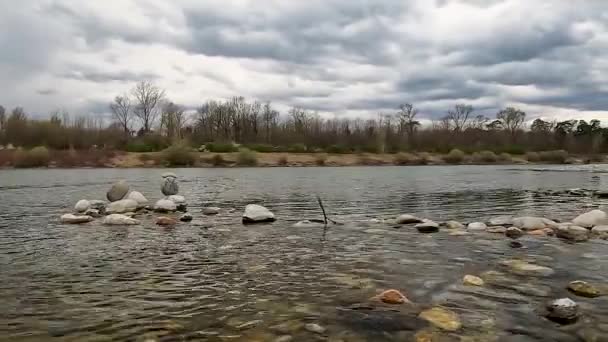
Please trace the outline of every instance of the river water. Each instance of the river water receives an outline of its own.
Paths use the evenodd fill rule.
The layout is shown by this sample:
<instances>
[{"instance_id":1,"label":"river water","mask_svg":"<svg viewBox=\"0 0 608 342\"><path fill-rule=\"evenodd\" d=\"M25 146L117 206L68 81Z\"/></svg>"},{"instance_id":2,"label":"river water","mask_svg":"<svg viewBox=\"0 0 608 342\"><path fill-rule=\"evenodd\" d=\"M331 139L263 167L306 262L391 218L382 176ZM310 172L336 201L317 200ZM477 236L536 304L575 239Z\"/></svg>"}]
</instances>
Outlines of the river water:
<instances>
[{"instance_id":1,"label":"river water","mask_svg":"<svg viewBox=\"0 0 608 342\"><path fill-rule=\"evenodd\" d=\"M434 334L434 341L606 341L608 336L608 297L589 299L568 294L565 286L574 279L606 284L608 280L608 245L602 241L569 244L552 237L523 237L524 248L511 249L505 238L488 232L455 237L444 231L429 235L371 220L391 218L404 212L439 221L452 220L467 222L505 214L542 216L564 221L606 203L599 199L549 194L545 191L579 188L608 190L608 166L458 166L303 168L185 169L166 170L146 169L0 170L0 341L411 341L422 331ZM103 199L110 183L122 178L152 201L160 198L160 173L173 170L180 178L180 194L186 196L194 221L171 229L155 227L152 214L142 214L142 226L107 227L95 222L77 226L61 225L57 218L80 199ZM541 312L546 301L567 296L579 303L582 316L576 323L562 326L544 319ZM455 332L443 331L416 317L419 312L437 305L458 313L463 326ZM263 204L277 215L276 223L243 227L239 221L244 207L247 203ZM515 258L554 269L554 274L546 277L510 273L500 262ZM295 221L322 217L315 196L319 194L331 218L344 224L328 228L293 228ZM380 305L368 299L389 287L403 291L414 304L397 306ZM461 285L464 274L480 275L488 283L481 288ZM219 216L205 217L200 213L205 205L223 208ZM320 324L324 332L310 332L305 324Z\"/></svg>"}]
</instances>

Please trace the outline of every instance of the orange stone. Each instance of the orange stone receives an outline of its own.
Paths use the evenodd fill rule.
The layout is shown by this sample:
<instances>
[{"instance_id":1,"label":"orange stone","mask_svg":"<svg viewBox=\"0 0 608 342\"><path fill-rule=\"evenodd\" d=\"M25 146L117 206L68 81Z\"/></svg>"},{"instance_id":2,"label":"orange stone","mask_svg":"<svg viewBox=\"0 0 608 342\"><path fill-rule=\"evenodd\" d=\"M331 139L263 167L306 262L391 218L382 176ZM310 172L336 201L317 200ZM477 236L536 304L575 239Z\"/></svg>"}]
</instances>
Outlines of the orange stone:
<instances>
[{"instance_id":1,"label":"orange stone","mask_svg":"<svg viewBox=\"0 0 608 342\"><path fill-rule=\"evenodd\" d=\"M410 301L400 292L397 290L391 289L383 292L376 297L381 300L383 302L389 304L399 304L410 303Z\"/></svg>"},{"instance_id":2,"label":"orange stone","mask_svg":"<svg viewBox=\"0 0 608 342\"><path fill-rule=\"evenodd\" d=\"M158 217L156 221L156 224L162 226L171 226L177 224L177 221L174 219L167 217Z\"/></svg>"}]
</instances>

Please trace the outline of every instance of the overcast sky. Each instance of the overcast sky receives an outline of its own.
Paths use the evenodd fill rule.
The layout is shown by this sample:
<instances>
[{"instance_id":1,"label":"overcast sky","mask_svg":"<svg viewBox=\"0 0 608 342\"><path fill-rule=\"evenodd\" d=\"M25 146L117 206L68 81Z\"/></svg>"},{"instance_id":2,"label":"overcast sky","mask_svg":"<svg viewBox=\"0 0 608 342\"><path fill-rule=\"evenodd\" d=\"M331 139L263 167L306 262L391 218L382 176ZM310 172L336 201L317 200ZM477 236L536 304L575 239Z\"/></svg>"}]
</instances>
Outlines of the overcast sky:
<instances>
[{"instance_id":1,"label":"overcast sky","mask_svg":"<svg viewBox=\"0 0 608 342\"><path fill-rule=\"evenodd\" d=\"M64 109L76 114L104 115L113 96L129 90L137 81L149 80L164 88L173 101L194 109L208 99L223 99L238 95L251 99L270 100L281 110L296 105L325 115L374 116L379 112L394 112L399 103L410 102L419 108L422 116L429 118L442 116L448 108L458 103L473 104L477 113L493 116L498 108L509 105L521 107L530 117L608 119L608 1L603 0L303 0L32 0L0 0L0 103L8 108L21 105L30 113L46 115L54 109Z\"/></svg>"}]
</instances>

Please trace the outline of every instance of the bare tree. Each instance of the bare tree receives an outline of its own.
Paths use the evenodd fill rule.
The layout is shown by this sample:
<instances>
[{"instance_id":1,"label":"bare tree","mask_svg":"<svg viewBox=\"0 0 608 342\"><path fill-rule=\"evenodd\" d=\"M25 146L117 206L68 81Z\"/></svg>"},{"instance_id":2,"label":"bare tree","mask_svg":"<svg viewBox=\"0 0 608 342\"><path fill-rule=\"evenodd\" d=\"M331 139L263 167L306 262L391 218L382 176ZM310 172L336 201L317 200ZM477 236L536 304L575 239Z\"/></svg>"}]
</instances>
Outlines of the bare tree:
<instances>
[{"instance_id":1,"label":"bare tree","mask_svg":"<svg viewBox=\"0 0 608 342\"><path fill-rule=\"evenodd\" d=\"M150 132L152 126L156 120L160 106L165 96L165 91L161 89L152 83L147 81L141 81L131 90L135 100L134 115L139 118L142 124L142 131L146 133Z\"/></svg>"},{"instance_id":2,"label":"bare tree","mask_svg":"<svg viewBox=\"0 0 608 342\"><path fill-rule=\"evenodd\" d=\"M132 111L130 98L126 94L122 96L116 96L110 106L111 111L114 118L120 125L124 132L127 137L130 133L130 125L132 118Z\"/></svg>"},{"instance_id":3,"label":"bare tree","mask_svg":"<svg viewBox=\"0 0 608 342\"><path fill-rule=\"evenodd\" d=\"M477 115L471 120L470 127L474 129L481 130L482 130L487 127L487 124L489 120L490 119L483 115Z\"/></svg>"},{"instance_id":4,"label":"bare tree","mask_svg":"<svg viewBox=\"0 0 608 342\"><path fill-rule=\"evenodd\" d=\"M455 132L459 132L465 129L470 116L473 111L473 107L469 105L462 104L458 104L454 106L454 110L449 110L448 113L447 118L450 122Z\"/></svg>"},{"instance_id":5,"label":"bare tree","mask_svg":"<svg viewBox=\"0 0 608 342\"><path fill-rule=\"evenodd\" d=\"M418 126L420 126L420 122L414 119L418 113L418 110L414 109L413 105L409 103L399 105L400 110L398 114L400 130L405 130L407 133L408 144L413 144L415 131Z\"/></svg>"},{"instance_id":6,"label":"bare tree","mask_svg":"<svg viewBox=\"0 0 608 342\"><path fill-rule=\"evenodd\" d=\"M184 108L172 102L168 101L163 106L161 118L161 132L165 130L167 136L171 139L181 139L182 137L181 131L185 123L186 118L184 112Z\"/></svg>"},{"instance_id":7,"label":"bare tree","mask_svg":"<svg viewBox=\"0 0 608 342\"><path fill-rule=\"evenodd\" d=\"M502 121L505 130L509 132L513 139L516 133L522 126L525 119L526 113L518 109L512 107L508 107L500 111L496 115L497 119Z\"/></svg>"}]
</instances>

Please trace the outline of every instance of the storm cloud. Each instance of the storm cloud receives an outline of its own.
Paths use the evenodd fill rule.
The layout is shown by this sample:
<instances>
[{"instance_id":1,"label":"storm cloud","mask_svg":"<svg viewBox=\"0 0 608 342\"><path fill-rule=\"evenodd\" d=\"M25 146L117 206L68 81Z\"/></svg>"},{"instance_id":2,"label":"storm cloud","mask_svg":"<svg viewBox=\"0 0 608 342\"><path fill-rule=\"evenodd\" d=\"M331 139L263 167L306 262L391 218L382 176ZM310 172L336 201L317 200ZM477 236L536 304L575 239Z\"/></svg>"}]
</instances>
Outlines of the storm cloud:
<instances>
[{"instance_id":1,"label":"storm cloud","mask_svg":"<svg viewBox=\"0 0 608 342\"><path fill-rule=\"evenodd\" d=\"M94 1L64 0L26 0L0 2L0 73L2 77L0 102L4 107L24 106L29 113L43 116L59 108L80 114L105 115L106 104L116 95L126 92L138 81L147 80L165 88L171 100L193 109L209 99L222 99L237 96L273 102L281 111L295 105L324 115L374 117L379 113L393 113L401 102L412 102L426 119L438 118L456 103L472 104L480 114L492 116L503 106L517 106L528 112L530 117L608 119L608 15L608 4L603 0L572 1L568 0L540 1L518 0L320 0L298 1L276 0L116 0Z\"/></svg>"}]
</instances>

